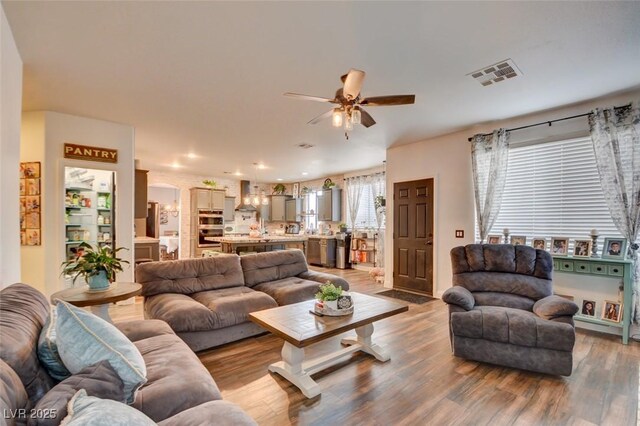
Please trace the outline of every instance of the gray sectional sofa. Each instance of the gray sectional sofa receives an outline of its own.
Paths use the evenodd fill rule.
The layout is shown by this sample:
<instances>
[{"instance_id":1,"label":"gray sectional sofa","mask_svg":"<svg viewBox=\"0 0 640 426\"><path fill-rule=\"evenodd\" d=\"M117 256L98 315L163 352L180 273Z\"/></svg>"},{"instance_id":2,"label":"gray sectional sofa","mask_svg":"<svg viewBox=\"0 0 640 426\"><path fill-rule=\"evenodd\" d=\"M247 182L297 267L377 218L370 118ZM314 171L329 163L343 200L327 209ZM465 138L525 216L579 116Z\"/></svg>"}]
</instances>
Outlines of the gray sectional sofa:
<instances>
[{"instance_id":1,"label":"gray sectional sofa","mask_svg":"<svg viewBox=\"0 0 640 426\"><path fill-rule=\"evenodd\" d=\"M145 361L147 373L147 383L140 388L132 405L162 426L175 426L188 424L255 425L254 421L239 407L223 400L216 384L209 373L196 356L164 322L155 320L138 320L115 324L137 347ZM59 387L40 362L37 355L38 338L49 313L50 307L46 297L34 288L24 284L14 284L0 291L0 412L3 413L0 424L26 424L28 415L38 402L50 392L55 398L60 396ZM62 419L59 413L49 413L52 418L38 419L37 424L58 425ZM90 386L89 380L83 379L84 387ZM36 424L35 419L29 419L29 424Z\"/></svg>"},{"instance_id":2,"label":"gray sectional sofa","mask_svg":"<svg viewBox=\"0 0 640 426\"><path fill-rule=\"evenodd\" d=\"M569 376L572 371L572 353L575 341L573 315L577 313L579 307L573 302L554 295L552 291L552 258L548 252L527 246L470 244L452 249L453 287L443 293L443 301L449 304L451 342L454 355L473 360L544 373Z\"/></svg>"},{"instance_id":3,"label":"gray sectional sofa","mask_svg":"<svg viewBox=\"0 0 640 426\"><path fill-rule=\"evenodd\" d=\"M256 311L312 299L321 284L330 281L346 290L350 287L347 281L335 275L316 272L308 269L305 256L301 250L284 250L242 256L230 255L163 262L152 262L139 265L136 269L136 282L141 283L146 318L164 320L186 342L193 351L199 351L265 332L262 328L248 320L248 313Z\"/></svg>"}]
</instances>

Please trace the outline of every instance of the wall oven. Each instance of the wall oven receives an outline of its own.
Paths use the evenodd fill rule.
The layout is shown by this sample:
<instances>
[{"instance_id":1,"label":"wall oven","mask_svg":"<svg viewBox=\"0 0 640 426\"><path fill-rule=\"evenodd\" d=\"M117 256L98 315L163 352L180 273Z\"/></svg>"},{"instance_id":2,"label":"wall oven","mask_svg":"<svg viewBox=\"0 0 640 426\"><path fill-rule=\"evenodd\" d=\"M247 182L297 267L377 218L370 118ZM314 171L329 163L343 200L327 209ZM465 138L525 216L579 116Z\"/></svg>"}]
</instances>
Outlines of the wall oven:
<instances>
[{"instance_id":1,"label":"wall oven","mask_svg":"<svg viewBox=\"0 0 640 426\"><path fill-rule=\"evenodd\" d=\"M208 226L206 227L219 226L224 227L224 212L220 210L198 210L198 226L201 227Z\"/></svg>"},{"instance_id":2,"label":"wall oven","mask_svg":"<svg viewBox=\"0 0 640 426\"><path fill-rule=\"evenodd\" d=\"M220 237L224 237L224 231L223 226L219 228L199 228L198 233L198 247L208 247L208 248L221 246L221 243L213 241L208 240L208 238Z\"/></svg>"}]
</instances>

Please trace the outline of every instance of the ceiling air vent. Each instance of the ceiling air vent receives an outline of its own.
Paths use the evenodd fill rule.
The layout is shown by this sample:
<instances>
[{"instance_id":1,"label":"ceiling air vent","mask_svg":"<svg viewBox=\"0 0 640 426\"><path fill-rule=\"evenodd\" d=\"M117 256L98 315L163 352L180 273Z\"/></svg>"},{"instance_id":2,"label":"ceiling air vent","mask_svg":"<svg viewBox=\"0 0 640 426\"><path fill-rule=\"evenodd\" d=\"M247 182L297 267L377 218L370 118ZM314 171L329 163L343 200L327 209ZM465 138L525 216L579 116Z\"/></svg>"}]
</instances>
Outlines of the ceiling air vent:
<instances>
[{"instance_id":1,"label":"ceiling air vent","mask_svg":"<svg viewBox=\"0 0 640 426\"><path fill-rule=\"evenodd\" d=\"M471 73L467 74L484 86L488 86L497 83L522 75L522 73L511 58L492 65L484 67Z\"/></svg>"},{"instance_id":2,"label":"ceiling air vent","mask_svg":"<svg viewBox=\"0 0 640 426\"><path fill-rule=\"evenodd\" d=\"M315 146L315 145L304 143L303 144L299 144L298 147L304 149L309 149Z\"/></svg>"}]
</instances>

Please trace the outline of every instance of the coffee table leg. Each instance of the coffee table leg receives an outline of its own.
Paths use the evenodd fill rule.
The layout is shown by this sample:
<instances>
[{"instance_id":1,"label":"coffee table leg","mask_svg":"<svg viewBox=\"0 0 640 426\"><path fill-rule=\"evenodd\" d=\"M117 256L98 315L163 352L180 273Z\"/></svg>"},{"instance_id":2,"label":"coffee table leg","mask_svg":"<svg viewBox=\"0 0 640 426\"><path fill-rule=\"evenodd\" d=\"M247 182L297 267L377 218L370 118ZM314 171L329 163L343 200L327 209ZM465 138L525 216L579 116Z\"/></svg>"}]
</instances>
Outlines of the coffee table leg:
<instances>
[{"instance_id":1,"label":"coffee table leg","mask_svg":"<svg viewBox=\"0 0 640 426\"><path fill-rule=\"evenodd\" d=\"M384 348L372 342L372 336L374 329L373 323L369 323L361 327L356 328L357 339L342 339L341 343L345 345L355 345L357 344L361 346L360 350L373 356L378 360L383 362L388 361L390 357Z\"/></svg>"},{"instance_id":2,"label":"coffee table leg","mask_svg":"<svg viewBox=\"0 0 640 426\"><path fill-rule=\"evenodd\" d=\"M269 365L269 371L280 374L283 377L299 388L307 398L312 398L320 394L320 387L302 367L304 356L304 349L295 346L285 341L281 354L283 361Z\"/></svg>"},{"instance_id":3,"label":"coffee table leg","mask_svg":"<svg viewBox=\"0 0 640 426\"><path fill-rule=\"evenodd\" d=\"M105 320L110 323L112 323L112 320L109 314L109 304L100 304L102 305L98 305L90 306L90 311L95 315Z\"/></svg>"}]
</instances>

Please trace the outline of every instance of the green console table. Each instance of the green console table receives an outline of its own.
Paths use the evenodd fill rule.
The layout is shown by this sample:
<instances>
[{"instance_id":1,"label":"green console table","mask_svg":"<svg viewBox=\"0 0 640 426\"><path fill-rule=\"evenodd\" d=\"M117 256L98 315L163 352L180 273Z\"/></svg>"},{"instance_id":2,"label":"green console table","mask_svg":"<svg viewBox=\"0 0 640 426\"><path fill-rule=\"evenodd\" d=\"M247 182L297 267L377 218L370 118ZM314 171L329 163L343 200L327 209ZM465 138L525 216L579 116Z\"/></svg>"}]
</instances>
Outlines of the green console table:
<instances>
[{"instance_id":1,"label":"green console table","mask_svg":"<svg viewBox=\"0 0 640 426\"><path fill-rule=\"evenodd\" d=\"M580 274L613 278L621 278L623 281L623 313L621 322L618 323L588 316L584 316L579 313L574 316L574 320L605 326L622 328L622 340L623 344L628 344L631 320L632 288L632 260L616 260L593 258L554 256L553 261L554 271L564 273Z\"/></svg>"}]
</instances>

